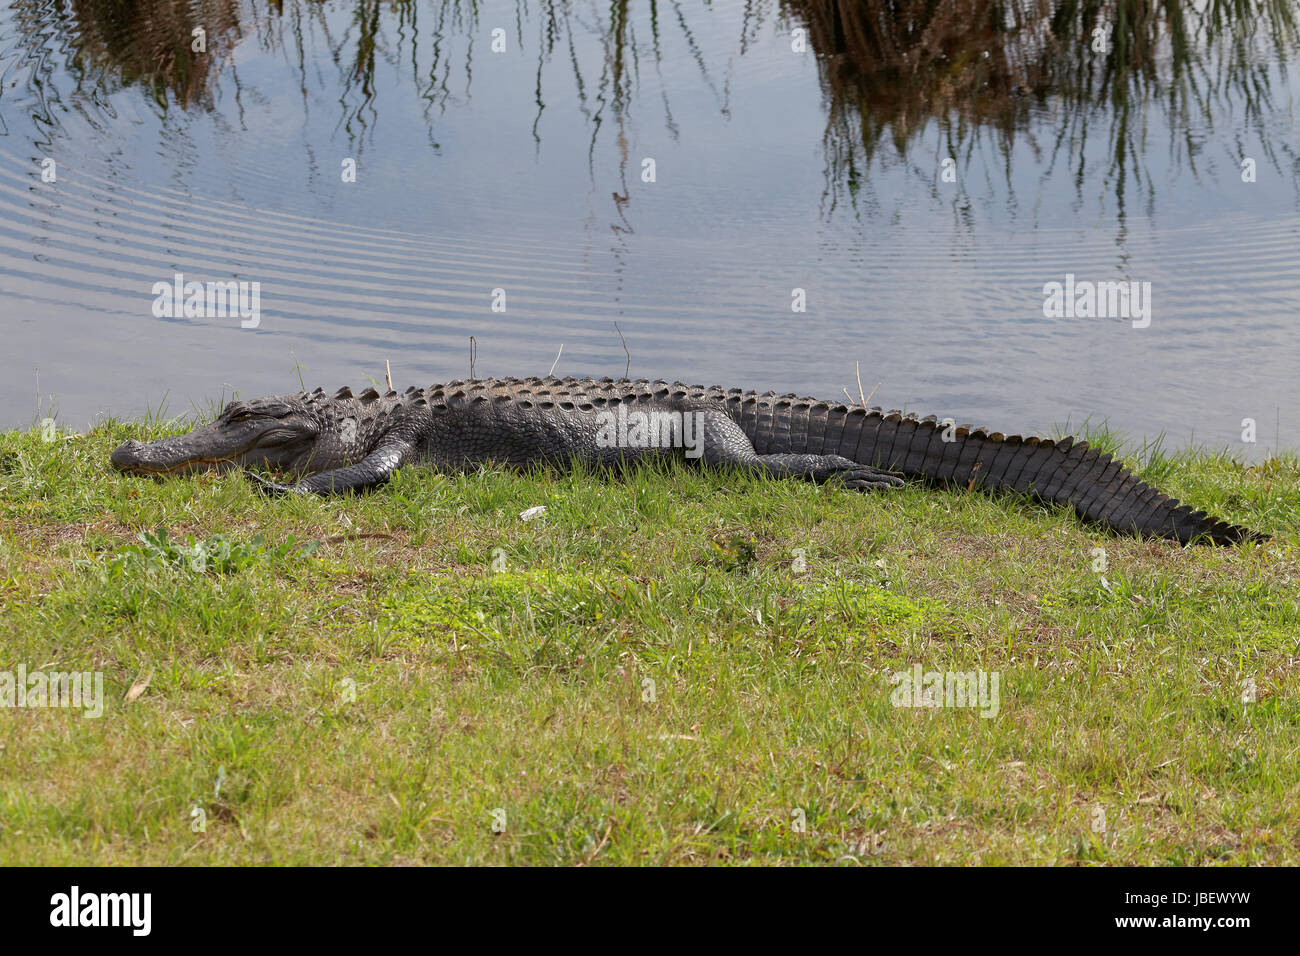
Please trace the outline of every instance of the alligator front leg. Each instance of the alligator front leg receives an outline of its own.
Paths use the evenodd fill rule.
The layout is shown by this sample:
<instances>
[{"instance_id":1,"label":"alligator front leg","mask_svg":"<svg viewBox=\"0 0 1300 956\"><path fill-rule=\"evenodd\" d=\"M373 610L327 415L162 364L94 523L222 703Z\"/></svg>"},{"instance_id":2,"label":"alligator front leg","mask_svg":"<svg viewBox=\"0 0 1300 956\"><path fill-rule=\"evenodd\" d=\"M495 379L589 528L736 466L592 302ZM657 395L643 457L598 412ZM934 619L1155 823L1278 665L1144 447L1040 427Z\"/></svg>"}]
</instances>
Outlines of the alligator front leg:
<instances>
[{"instance_id":1,"label":"alligator front leg","mask_svg":"<svg viewBox=\"0 0 1300 956\"><path fill-rule=\"evenodd\" d=\"M291 494L334 494L361 491L384 483L412 455L413 447L405 442L384 444L359 463L341 468L317 473L306 477L292 484L281 484L269 481L249 472L248 476L263 492L274 495Z\"/></svg>"},{"instance_id":2,"label":"alligator front leg","mask_svg":"<svg viewBox=\"0 0 1300 956\"><path fill-rule=\"evenodd\" d=\"M861 464L837 455L791 454L757 455L752 443L740 426L724 413L711 410L705 413L703 459L710 466L734 466L780 478L800 478L822 484L837 480L850 489L864 491L896 487L904 484L903 475Z\"/></svg>"}]
</instances>

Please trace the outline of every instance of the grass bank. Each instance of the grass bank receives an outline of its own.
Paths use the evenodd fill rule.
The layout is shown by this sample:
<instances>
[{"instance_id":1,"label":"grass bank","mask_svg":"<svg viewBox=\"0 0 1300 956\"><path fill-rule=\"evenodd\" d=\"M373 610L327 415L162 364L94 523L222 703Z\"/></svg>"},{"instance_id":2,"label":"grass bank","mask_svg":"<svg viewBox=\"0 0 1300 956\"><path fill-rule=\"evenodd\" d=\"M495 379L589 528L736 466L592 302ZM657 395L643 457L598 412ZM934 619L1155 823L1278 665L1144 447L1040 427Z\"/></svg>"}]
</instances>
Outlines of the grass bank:
<instances>
[{"instance_id":1,"label":"grass bank","mask_svg":"<svg viewBox=\"0 0 1300 956\"><path fill-rule=\"evenodd\" d=\"M0 708L0 863L1071 863L1180 864L1300 863L1300 463L1288 456L1251 468L1204 452L1154 458L1144 476L1198 507L1277 536L1270 543L1223 550L1117 537L1021 499L916 488L875 495L670 468L615 479L490 471L454 477L411 468L378 492L353 499L266 500L237 474L157 481L116 475L106 461L119 440L160 436L168 427L107 423L84 435L0 432L0 671L101 671L104 715L55 708ZM997 674L997 708L897 706L894 674L920 672Z\"/></svg>"}]
</instances>

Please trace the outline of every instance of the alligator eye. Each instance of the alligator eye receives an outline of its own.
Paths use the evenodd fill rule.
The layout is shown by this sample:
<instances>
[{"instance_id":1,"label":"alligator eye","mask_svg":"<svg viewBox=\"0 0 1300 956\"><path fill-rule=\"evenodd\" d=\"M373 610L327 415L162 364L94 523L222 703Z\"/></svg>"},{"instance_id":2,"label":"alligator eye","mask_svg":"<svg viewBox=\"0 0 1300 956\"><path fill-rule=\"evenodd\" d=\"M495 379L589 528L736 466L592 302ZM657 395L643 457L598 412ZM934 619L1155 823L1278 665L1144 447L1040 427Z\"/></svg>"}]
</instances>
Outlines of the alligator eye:
<instances>
[{"instance_id":1,"label":"alligator eye","mask_svg":"<svg viewBox=\"0 0 1300 956\"><path fill-rule=\"evenodd\" d=\"M306 436L288 430L276 429L265 432L258 437L256 443L260 447L275 446L287 444L302 439Z\"/></svg>"}]
</instances>

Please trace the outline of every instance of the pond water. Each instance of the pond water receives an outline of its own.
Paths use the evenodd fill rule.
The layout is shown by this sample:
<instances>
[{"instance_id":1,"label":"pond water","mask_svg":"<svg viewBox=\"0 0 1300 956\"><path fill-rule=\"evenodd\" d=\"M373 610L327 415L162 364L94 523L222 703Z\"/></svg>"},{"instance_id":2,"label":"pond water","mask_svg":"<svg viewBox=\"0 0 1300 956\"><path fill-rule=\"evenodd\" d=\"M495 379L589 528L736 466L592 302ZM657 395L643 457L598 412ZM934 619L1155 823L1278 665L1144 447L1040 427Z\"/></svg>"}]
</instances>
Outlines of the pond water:
<instances>
[{"instance_id":1,"label":"pond water","mask_svg":"<svg viewBox=\"0 0 1300 956\"><path fill-rule=\"evenodd\" d=\"M1300 137L1296 132L1298 20L1293 3L1141 2L786 0L639 2L364 0L8 0L0 27L0 426L25 426L54 409L61 424L80 429L100 414L182 413L225 397L382 381L387 360L398 388L467 376L473 335L476 374L623 374L857 398L856 362L872 403L936 413L1009 431L1040 432L1103 419L1132 438L1226 446L1246 458L1300 445ZM182 281L258 283L257 317L162 314L157 285ZM1051 316L1051 282L1070 287L1070 308ZM1100 296L1090 315L1081 290L1103 283ZM1242 443L1243 419L1255 420L1257 443Z\"/></svg>"}]
</instances>

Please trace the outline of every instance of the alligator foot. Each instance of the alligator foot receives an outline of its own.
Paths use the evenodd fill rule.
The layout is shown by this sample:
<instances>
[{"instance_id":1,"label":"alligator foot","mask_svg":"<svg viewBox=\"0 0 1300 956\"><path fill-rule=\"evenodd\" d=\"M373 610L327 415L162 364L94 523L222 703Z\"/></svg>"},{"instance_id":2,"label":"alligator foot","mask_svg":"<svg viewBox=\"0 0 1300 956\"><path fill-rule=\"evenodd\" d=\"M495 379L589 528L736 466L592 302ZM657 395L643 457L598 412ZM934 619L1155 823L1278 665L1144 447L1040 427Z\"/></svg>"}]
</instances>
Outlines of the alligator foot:
<instances>
[{"instance_id":1,"label":"alligator foot","mask_svg":"<svg viewBox=\"0 0 1300 956\"><path fill-rule=\"evenodd\" d=\"M246 477L253 483L256 488L264 494L277 497L296 493L295 487L270 481L252 472L245 472Z\"/></svg>"},{"instance_id":2,"label":"alligator foot","mask_svg":"<svg viewBox=\"0 0 1300 956\"><path fill-rule=\"evenodd\" d=\"M848 489L860 491L882 490L901 486L905 484L904 476L898 473L867 466L858 465L853 468L838 472L829 480L841 482Z\"/></svg>"},{"instance_id":3,"label":"alligator foot","mask_svg":"<svg viewBox=\"0 0 1300 956\"><path fill-rule=\"evenodd\" d=\"M785 478L799 477L821 484L839 483L849 489L860 491L882 490L902 486L905 482L902 474L859 463L837 455L787 454L768 454L754 457L754 463L776 477Z\"/></svg>"}]
</instances>

